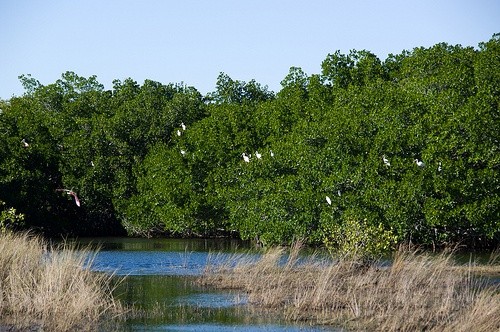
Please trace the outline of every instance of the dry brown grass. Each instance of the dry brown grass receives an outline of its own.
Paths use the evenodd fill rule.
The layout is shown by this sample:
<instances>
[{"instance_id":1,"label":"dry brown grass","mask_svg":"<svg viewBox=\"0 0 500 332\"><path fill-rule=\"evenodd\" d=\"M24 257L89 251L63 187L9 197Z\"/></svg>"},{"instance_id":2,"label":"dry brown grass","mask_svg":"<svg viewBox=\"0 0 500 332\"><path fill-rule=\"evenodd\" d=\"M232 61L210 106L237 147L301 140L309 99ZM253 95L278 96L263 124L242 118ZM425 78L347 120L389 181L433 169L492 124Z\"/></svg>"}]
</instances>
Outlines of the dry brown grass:
<instances>
[{"instance_id":1,"label":"dry brown grass","mask_svg":"<svg viewBox=\"0 0 500 332\"><path fill-rule=\"evenodd\" d=\"M304 262L299 260L299 245L287 252L282 248L271 249L256 262L243 259L243 263L209 268L200 279L201 284L217 287L238 288L248 293L250 303L256 306L279 311L292 320L307 320L315 323L341 326L350 330L393 331L498 331L500 327L500 294L498 285L491 285L474 275L475 265L469 264L466 268L455 264L451 253L433 255L401 250L396 253L390 266L384 266L379 262L367 264L355 259L343 259L335 261L313 257ZM500 276L500 265L490 264L488 270L496 276ZM287 258L283 264L284 254Z\"/></svg>"},{"instance_id":2,"label":"dry brown grass","mask_svg":"<svg viewBox=\"0 0 500 332\"><path fill-rule=\"evenodd\" d=\"M0 326L12 330L20 330L27 329L61 331L78 330L95 330L96 326L106 318L120 316L123 312L121 305L113 300L110 287L111 283L111 276L92 272L85 268L87 261L91 255L88 249L76 250L68 245L64 245L54 248L48 246L41 238L27 234L0 233Z\"/></svg>"}]
</instances>

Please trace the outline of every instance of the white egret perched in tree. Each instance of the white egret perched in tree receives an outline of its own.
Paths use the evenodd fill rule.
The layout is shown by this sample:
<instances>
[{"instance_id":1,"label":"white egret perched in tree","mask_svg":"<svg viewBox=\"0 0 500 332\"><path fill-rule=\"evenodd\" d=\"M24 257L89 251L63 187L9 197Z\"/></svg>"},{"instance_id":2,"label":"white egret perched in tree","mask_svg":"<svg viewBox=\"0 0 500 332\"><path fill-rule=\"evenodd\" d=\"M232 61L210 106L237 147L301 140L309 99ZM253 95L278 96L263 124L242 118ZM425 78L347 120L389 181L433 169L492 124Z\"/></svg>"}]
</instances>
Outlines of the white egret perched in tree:
<instances>
[{"instance_id":1,"label":"white egret perched in tree","mask_svg":"<svg viewBox=\"0 0 500 332\"><path fill-rule=\"evenodd\" d=\"M330 206L332 202L331 201L330 197L328 196L326 196L326 201Z\"/></svg>"},{"instance_id":2,"label":"white egret perched in tree","mask_svg":"<svg viewBox=\"0 0 500 332\"><path fill-rule=\"evenodd\" d=\"M181 131L179 130L177 130L177 136L181 136Z\"/></svg>"},{"instance_id":3,"label":"white egret perched in tree","mask_svg":"<svg viewBox=\"0 0 500 332\"><path fill-rule=\"evenodd\" d=\"M69 195L73 196L74 200L75 200L75 204L79 207L81 206L80 201L76 193L71 190L67 189L56 189L56 191L61 191L65 192Z\"/></svg>"},{"instance_id":4,"label":"white egret perched in tree","mask_svg":"<svg viewBox=\"0 0 500 332\"><path fill-rule=\"evenodd\" d=\"M245 154L247 153L242 153L243 160L248 163L250 160L249 156L247 155Z\"/></svg>"},{"instance_id":5,"label":"white egret perched in tree","mask_svg":"<svg viewBox=\"0 0 500 332\"><path fill-rule=\"evenodd\" d=\"M262 155L257 151L255 152L255 156L259 159L261 159Z\"/></svg>"},{"instance_id":6,"label":"white egret perched in tree","mask_svg":"<svg viewBox=\"0 0 500 332\"><path fill-rule=\"evenodd\" d=\"M442 168L442 165L440 161L438 164L438 170L437 168L438 172L441 172Z\"/></svg>"},{"instance_id":7,"label":"white egret perched in tree","mask_svg":"<svg viewBox=\"0 0 500 332\"><path fill-rule=\"evenodd\" d=\"M186 151L181 149L180 152L182 156L183 154L183 157L186 153Z\"/></svg>"},{"instance_id":8,"label":"white egret perched in tree","mask_svg":"<svg viewBox=\"0 0 500 332\"><path fill-rule=\"evenodd\" d=\"M274 154L272 150L270 150L270 156L273 157L274 157Z\"/></svg>"},{"instance_id":9,"label":"white egret perched in tree","mask_svg":"<svg viewBox=\"0 0 500 332\"><path fill-rule=\"evenodd\" d=\"M21 142L22 144L24 148L30 147L29 146L29 145L24 138L21 140Z\"/></svg>"},{"instance_id":10,"label":"white egret perched in tree","mask_svg":"<svg viewBox=\"0 0 500 332\"><path fill-rule=\"evenodd\" d=\"M384 154L382 157L384 164L384 165L389 166L390 166L390 162L389 161Z\"/></svg>"},{"instance_id":11,"label":"white egret perched in tree","mask_svg":"<svg viewBox=\"0 0 500 332\"><path fill-rule=\"evenodd\" d=\"M186 127L184 123L182 121L181 123L181 127L184 132L186 129Z\"/></svg>"},{"instance_id":12,"label":"white egret perched in tree","mask_svg":"<svg viewBox=\"0 0 500 332\"><path fill-rule=\"evenodd\" d=\"M417 166L422 168L423 167L425 166L425 163L422 161L417 160L419 159L414 159L415 162Z\"/></svg>"}]
</instances>

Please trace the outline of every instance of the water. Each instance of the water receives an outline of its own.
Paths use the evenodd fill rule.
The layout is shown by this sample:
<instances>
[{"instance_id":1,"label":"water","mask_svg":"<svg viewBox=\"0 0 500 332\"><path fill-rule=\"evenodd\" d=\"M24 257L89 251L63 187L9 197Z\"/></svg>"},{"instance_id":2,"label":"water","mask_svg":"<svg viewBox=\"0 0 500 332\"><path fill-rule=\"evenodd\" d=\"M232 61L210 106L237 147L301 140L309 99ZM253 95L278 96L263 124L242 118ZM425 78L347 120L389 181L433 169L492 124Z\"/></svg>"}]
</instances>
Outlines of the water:
<instances>
[{"instance_id":1,"label":"water","mask_svg":"<svg viewBox=\"0 0 500 332\"><path fill-rule=\"evenodd\" d=\"M217 264L233 253L249 253L250 248L248 243L226 239L218 239L208 240L107 238L105 239L82 239L78 242L84 244L92 243L102 247L91 263L91 269L101 272L114 273L118 282L114 295L124 303L134 308L134 314L118 329L126 331L289 331L332 331L335 329L287 323L270 313L257 313L247 306L246 295L233 291L222 291L199 287L192 280L200 275L208 264ZM256 251L254 256L260 255Z\"/></svg>"}]
</instances>

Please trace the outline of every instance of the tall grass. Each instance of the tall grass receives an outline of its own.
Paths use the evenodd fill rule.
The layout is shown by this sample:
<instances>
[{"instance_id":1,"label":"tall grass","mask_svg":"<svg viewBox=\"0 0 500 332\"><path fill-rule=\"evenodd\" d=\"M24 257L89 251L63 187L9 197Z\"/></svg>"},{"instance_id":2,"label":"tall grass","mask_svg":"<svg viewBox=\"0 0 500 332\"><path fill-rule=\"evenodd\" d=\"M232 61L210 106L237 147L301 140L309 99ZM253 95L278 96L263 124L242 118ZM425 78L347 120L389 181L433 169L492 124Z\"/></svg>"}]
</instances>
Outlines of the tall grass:
<instances>
[{"instance_id":1,"label":"tall grass","mask_svg":"<svg viewBox=\"0 0 500 332\"><path fill-rule=\"evenodd\" d=\"M466 267L455 265L452 253L433 255L404 250L397 252L390 265L379 262L368 263L354 259L329 260L312 257L305 262L299 258L299 245L287 252L282 248L272 249L256 262L242 259L244 263L210 267L200 279L201 284L217 287L240 288L248 293L250 303L258 307L279 311L289 319L344 327L350 330L391 331L498 331L500 327L500 294L498 285L493 285L484 279L474 276L472 264ZM500 264L493 262L488 270L500 276Z\"/></svg>"},{"instance_id":2,"label":"tall grass","mask_svg":"<svg viewBox=\"0 0 500 332\"><path fill-rule=\"evenodd\" d=\"M68 245L63 245L56 247L51 247L39 237L26 234L5 233L0 233L0 327L7 327L12 330L29 329L61 331L76 330L95 330L96 326L106 318L118 316L123 313L123 309L119 303L114 301L111 295L111 276L92 272L85 268L92 256L89 250L76 250Z\"/></svg>"}]
</instances>

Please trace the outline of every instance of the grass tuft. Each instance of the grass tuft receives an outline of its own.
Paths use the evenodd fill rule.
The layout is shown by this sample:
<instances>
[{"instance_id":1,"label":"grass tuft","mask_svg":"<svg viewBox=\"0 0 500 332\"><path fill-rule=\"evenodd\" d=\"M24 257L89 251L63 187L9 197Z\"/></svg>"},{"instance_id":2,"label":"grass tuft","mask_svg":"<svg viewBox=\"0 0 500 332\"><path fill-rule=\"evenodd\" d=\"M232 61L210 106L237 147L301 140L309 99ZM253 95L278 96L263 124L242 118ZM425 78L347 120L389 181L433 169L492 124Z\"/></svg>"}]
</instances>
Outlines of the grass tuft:
<instances>
[{"instance_id":1,"label":"grass tuft","mask_svg":"<svg viewBox=\"0 0 500 332\"><path fill-rule=\"evenodd\" d=\"M3 231L0 235L0 327L5 327L11 330L19 330L28 329L62 331L77 330L88 331L96 329L97 324L101 323L106 318L117 317L125 313L120 303L114 301L112 296L111 281L112 276L93 272L86 268L93 257L89 249L78 250L66 244L55 247L51 247L39 237L28 234L15 234Z\"/></svg>"},{"instance_id":2,"label":"grass tuft","mask_svg":"<svg viewBox=\"0 0 500 332\"><path fill-rule=\"evenodd\" d=\"M353 330L394 331L496 331L500 329L500 298L499 285L490 282L476 273L482 274L482 269L475 264L461 266L455 263L451 252L434 255L406 250L396 252L390 264L380 261L368 263L362 260L344 258L337 260L315 257L300 260L297 246L287 252L282 248L272 248L258 260L241 259L241 264L232 263L212 267L198 280L201 284L214 287L238 288L248 293L249 303L257 307L276 310L291 320L338 326ZM488 264L488 276L500 276L500 269L497 259Z\"/></svg>"}]
</instances>

